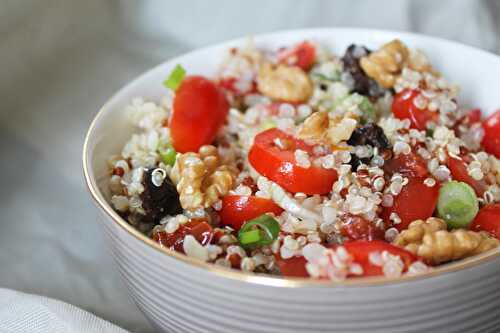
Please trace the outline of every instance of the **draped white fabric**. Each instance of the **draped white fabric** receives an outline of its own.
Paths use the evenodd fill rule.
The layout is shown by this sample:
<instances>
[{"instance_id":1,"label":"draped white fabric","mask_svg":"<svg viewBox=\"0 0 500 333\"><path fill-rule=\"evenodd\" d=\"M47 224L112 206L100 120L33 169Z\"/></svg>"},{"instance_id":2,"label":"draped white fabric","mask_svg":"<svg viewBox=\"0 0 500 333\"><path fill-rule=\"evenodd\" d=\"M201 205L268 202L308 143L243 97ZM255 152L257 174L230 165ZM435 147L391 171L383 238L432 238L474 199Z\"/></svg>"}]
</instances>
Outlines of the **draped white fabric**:
<instances>
[{"instance_id":1,"label":"draped white fabric","mask_svg":"<svg viewBox=\"0 0 500 333\"><path fill-rule=\"evenodd\" d=\"M41 296L37 296L0 288L0 332L5 333L17 333L21 332L42 333L84 333L88 332L97 333L126 333L126 331L72 305Z\"/></svg>"},{"instance_id":2,"label":"draped white fabric","mask_svg":"<svg viewBox=\"0 0 500 333\"><path fill-rule=\"evenodd\" d=\"M148 0L100 1L28 0L24 1L2 0L0 7L0 159L0 286L55 298L82 308L132 332L151 332L151 327L129 298L109 255L97 221L97 213L84 187L81 172L81 150L85 130L96 111L115 90L148 68L171 56L205 45L244 35L284 29L325 26L353 26L414 31L449 38L497 52L500 48L499 1L454 0L442 1L427 0L419 1L281 0L215 1L193 0L174 1ZM74 307L42 298L0 290L0 332L120 332L116 328Z\"/></svg>"}]
</instances>

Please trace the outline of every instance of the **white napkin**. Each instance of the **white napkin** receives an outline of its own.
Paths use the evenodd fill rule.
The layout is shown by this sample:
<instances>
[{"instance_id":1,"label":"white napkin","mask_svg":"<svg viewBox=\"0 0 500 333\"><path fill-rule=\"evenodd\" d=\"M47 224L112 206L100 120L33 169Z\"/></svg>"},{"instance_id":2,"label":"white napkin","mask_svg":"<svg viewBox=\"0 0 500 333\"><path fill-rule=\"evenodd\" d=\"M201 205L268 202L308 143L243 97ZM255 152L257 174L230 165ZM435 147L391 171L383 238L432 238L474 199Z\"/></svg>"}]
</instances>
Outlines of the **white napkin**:
<instances>
[{"instance_id":1,"label":"white napkin","mask_svg":"<svg viewBox=\"0 0 500 333\"><path fill-rule=\"evenodd\" d=\"M11 290L0 288L0 332L3 333L110 333L127 333L126 331L81 309L66 303L45 297L27 294Z\"/></svg>"}]
</instances>

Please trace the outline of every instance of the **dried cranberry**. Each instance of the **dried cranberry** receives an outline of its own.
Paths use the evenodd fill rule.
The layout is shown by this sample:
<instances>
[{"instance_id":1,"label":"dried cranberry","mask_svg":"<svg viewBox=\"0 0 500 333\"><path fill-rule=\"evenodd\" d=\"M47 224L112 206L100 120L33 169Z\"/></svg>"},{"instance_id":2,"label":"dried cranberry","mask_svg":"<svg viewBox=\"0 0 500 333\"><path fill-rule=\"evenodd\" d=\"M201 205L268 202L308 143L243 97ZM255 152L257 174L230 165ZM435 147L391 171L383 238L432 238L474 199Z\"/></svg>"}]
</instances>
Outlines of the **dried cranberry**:
<instances>
[{"instance_id":1,"label":"dried cranberry","mask_svg":"<svg viewBox=\"0 0 500 333\"><path fill-rule=\"evenodd\" d=\"M360 58L369 54L370 50L363 46L352 44L347 49L344 55L341 59L344 67L344 71L352 77L354 86L352 91L370 97L379 97L384 95L385 91L378 83L366 75L361 67L359 62Z\"/></svg>"},{"instance_id":2,"label":"dried cranberry","mask_svg":"<svg viewBox=\"0 0 500 333\"><path fill-rule=\"evenodd\" d=\"M346 237L350 240L367 240L369 241L379 239L384 239L384 230L374 225L374 224L359 216L347 214L342 218L341 234Z\"/></svg>"},{"instance_id":3,"label":"dried cranberry","mask_svg":"<svg viewBox=\"0 0 500 333\"><path fill-rule=\"evenodd\" d=\"M125 173L123 168L119 167L114 167L113 170L113 175L116 175L120 177L123 177L124 173Z\"/></svg>"},{"instance_id":4,"label":"dried cranberry","mask_svg":"<svg viewBox=\"0 0 500 333\"><path fill-rule=\"evenodd\" d=\"M159 231L153 232L152 238L162 246L178 252L184 252L183 247L184 239L186 235L191 235L203 246L208 244L212 241L214 234L212 227L204 220L194 219L186 223L179 226L177 230L171 234L164 231Z\"/></svg>"},{"instance_id":5,"label":"dried cranberry","mask_svg":"<svg viewBox=\"0 0 500 333\"><path fill-rule=\"evenodd\" d=\"M407 177L426 178L429 174L426 161L419 155L412 152L413 153L407 154L401 154L385 162L383 169L385 173L386 177L390 177L395 173L399 173L404 176Z\"/></svg>"},{"instance_id":6,"label":"dried cranberry","mask_svg":"<svg viewBox=\"0 0 500 333\"><path fill-rule=\"evenodd\" d=\"M144 190L140 197L142 201L142 206L145 212L145 221L157 224L161 218L167 215L174 215L182 212L182 208L179 199L179 195L175 186L167 175L159 187L155 185L152 180L152 174L155 169L151 168L144 171L142 183Z\"/></svg>"}]
</instances>

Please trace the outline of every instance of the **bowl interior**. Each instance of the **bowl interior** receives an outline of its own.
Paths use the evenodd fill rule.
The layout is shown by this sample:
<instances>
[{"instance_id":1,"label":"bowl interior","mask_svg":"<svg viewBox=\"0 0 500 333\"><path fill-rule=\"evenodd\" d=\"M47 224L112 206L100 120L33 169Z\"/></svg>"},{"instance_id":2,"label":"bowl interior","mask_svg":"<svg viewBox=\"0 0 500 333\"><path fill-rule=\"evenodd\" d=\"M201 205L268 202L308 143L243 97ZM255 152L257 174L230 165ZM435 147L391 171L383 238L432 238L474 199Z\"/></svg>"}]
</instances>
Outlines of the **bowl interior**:
<instances>
[{"instance_id":1,"label":"bowl interior","mask_svg":"<svg viewBox=\"0 0 500 333\"><path fill-rule=\"evenodd\" d=\"M328 47L337 54L343 54L347 46L353 43L362 44L373 49L394 38L399 38L410 47L422 49L429 57L434 67L439 70L448 81L460 85L460 104L467 106L480 107L484 114L491 113L500 106L500 100L497 90L490 87L500 87L500 57L478 49L453 42L409 33L358 29L332 29L311 29L279 32L255 37L252 39L258 47L277 48L307 39L314 40ZM107 210L112 209L107 202L109 198L107 161L110 155L119 153L124 144L132 134L133 129L123 114L124 109L136 96L146 100L159 101L166 91L162 83L173 67L180 63L189 73L213 76L227 53L230 47L243 46L249 38L242 38L237 40L198 50L167 61L147 72L117 92L103 107L95 119L88 133L84 150L84 166L87 180L97 201ZM119 220L117 214L112 215Z\"/></svg>"}]
</instances>

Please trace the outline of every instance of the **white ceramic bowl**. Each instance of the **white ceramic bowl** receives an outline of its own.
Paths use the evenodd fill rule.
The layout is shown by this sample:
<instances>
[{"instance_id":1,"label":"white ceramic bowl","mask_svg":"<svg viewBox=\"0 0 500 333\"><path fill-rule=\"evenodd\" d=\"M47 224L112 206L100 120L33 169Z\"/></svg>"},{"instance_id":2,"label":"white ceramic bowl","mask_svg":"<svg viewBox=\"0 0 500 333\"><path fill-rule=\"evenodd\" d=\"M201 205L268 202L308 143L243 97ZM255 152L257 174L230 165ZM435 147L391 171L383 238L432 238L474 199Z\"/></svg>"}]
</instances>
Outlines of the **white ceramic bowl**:
<instances>
[{"instance_id":1,"label":"white ceramic bowl","mask_svg":"<svg viewBox=\"0 0 500 333\"><path fill-rule=\"evenodd\" d=\"M438 332L500 332L500 252L496 251L463 261L443 266L426 275L392 280L378 278L349 280L344 283L295 279L284 279L267 276L246 274L206 264L162 248L135 230L114 212L108 203L107 174L106 162L109 155L118 153L132 131L121 111L135 96L157 101L165 92L162 82L175 64L180 63L191 73L213 75L229 47L241 45L245 42L245 38L191 52L161 64L124 87L103 106L90 127L84 147L83 158L85 178L91 194L103 215L102 226L109 238L109 243L118 267L137 305L160 331L173 332ZM453 42L407 33L353 29L313 29L281 32L255 37L258 46L278 47L306 39L312 39L330 47L340 55L350 43L358 43L374 48L396 37L413 47L421 48L428 54L435 66L451 81L462 85L461 102L480 107L485 112L491 112L500 105L498 90L500 83L500 58L492 54Z\"/></svg>"}]
</instances>

